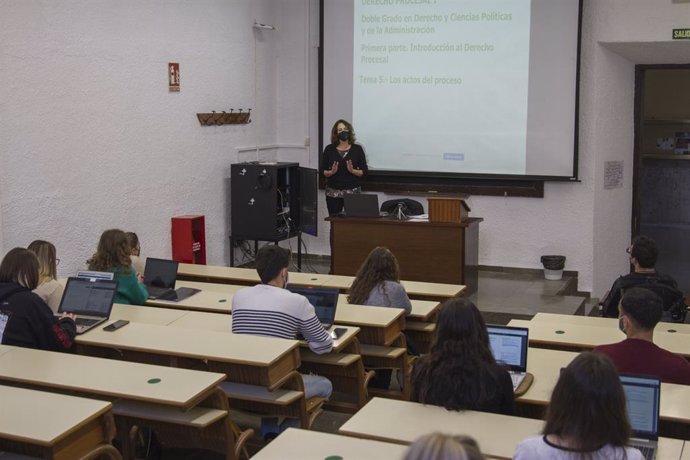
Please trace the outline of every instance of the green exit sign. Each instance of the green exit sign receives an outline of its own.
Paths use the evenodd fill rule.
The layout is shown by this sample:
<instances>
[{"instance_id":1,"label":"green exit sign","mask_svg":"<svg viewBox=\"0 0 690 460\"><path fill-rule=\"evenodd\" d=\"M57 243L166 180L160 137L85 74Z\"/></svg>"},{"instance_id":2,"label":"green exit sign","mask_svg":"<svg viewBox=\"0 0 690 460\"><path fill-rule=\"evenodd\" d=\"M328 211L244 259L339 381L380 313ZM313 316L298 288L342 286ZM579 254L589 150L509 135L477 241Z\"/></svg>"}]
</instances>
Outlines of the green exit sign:
<instances>
[{"instance_id":1,"label":"green exit sign","mask_svg":"<svg viewBox=\"0 0 690 460\"><path fill-rule=\"evenodd\" d=\"M684 29L673 29L673 38L674 40L679 39L690 39L690 31L689 27Z\"/></svg>"}]
</instances>

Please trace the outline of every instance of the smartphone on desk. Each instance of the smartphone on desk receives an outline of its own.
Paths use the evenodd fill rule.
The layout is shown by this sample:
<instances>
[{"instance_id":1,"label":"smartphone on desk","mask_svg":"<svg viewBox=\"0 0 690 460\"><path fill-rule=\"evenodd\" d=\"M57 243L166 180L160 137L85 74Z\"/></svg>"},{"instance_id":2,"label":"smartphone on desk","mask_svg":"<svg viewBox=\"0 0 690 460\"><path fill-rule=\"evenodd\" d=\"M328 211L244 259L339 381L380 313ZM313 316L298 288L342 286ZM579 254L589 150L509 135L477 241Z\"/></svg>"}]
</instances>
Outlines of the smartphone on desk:
<instances>
[{"instance_id":1,"label":"smartphone on desk","mask_svg":"<svg viewBox=\"0 0 690 460\"><path fill-rule=\"evenodd\" d=\"M337 327L330 331L331 337L335 340L339 339L341 336L347 332L347 329L342 327Z\"/></svg>"},{"instance_id":2,"label":"smartphone on desk","mask_svg":"<svg viewBox=\"0 0 690 460\"><path fill-rule=\"evenodd\" d=\"M103 328L104 331L109 331L111 332L121 328L130 323L129 322L128 320L118 320L108 325Z\"/></svg>"}]
</instances>

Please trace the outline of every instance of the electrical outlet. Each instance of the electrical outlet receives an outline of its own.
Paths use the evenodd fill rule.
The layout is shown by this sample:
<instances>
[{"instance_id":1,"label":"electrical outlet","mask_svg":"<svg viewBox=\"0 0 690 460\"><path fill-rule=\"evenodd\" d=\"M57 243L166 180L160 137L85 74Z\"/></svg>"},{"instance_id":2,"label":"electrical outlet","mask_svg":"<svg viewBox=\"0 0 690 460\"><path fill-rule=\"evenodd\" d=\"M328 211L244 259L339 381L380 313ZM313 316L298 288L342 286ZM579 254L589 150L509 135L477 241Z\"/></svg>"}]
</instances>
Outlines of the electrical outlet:
<instances>
[{"instance_id":1,"label":"electrical outlet","mask_svg":"<svg viewBox=\"0 0 690 460\"><path fill-rule=\"evenodd\" d=\"M304 146L310 146L310 137L306 137L304 141Z\"/></svg>"}]
</instances>

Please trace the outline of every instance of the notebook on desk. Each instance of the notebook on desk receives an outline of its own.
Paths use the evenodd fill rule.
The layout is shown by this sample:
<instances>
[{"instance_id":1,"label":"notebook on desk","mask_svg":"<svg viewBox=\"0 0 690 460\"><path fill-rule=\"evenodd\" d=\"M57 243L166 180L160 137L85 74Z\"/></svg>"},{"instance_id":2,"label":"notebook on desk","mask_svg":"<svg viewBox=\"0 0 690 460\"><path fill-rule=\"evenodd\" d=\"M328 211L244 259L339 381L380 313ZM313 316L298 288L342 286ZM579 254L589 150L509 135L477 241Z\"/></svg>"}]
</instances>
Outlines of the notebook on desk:
<instances>
[{"instance_id":1,"label":"notebook on desk","mask_svg":"<svg viewBox=\"0 0 690 460\"><path fill-rule=\"evenodd\" d=\"M645 458L649 460L655 459L659 434L660 390L661 380L655 377L621 374L620 378L625 392L627 410L633 434L630 440L630 445L640 450Z\"/></svg>"},{"instance_id":2,"label":"notebook on desk","mask_svg":"<svg viewBox=\"0 0 690 460\"><path fill-rule=\"evenodd\" d=\"M492 326L487 327L491 351L495 359L498 363L506 366L511 376L514 391L518 388L525 378L527 369L528 328L502 326Z\"/></svg>"},{"instance_id":3,"label":"notebook on desk","mask_svg":"<svg viewBox=\"0 0 690 460\"><path fill-rule=\"evenodd\" d=\"M379 208L378 195L374 194L366 194L361 193L357 194L347 194L343 196L344 202L344 209L346 217L379 217L382 215Z\"/></svg>"},{"instance_id":4,"label":"notebook on desk","mask_svg":"<svg viewBox=\"0 0 690 460\"><path fill-rule=\"evenodd\" d=\"M178 301L182 300L200 291L199 289L185 288L174 289L175 285L178 268L178 262L173 260L153 258L149 257L146 261L144 277L144 284L146 285L149 295L149 299L155 300Z\"/></svg>"},{"instance_id":5,"label":"notebook on desk","mask_svg":"<svg viewBox=\"0 0 690 460\"><path fill-rule=\"evenodd\" d=\"M58 311L59 316L64 313L69 313L77 315L76 323L77 327L77 334L82 334L104 322L109 319L113 304L114 297L119 283L115 280L107 280L71 277L67 281Z\"/></svg>"},{"instance_id":6,"label":"notebook on desk","mask_svg":"<svg viewBox=\"0 0 690 460\"><path fill-rule=\"evenodd\" d=\"M335 317L339 293L339 289L313 287L293 286L288 286L288 291L305 296L314 307L316 316L327 331L334 324Z\"/></svg>"}]
</instances>

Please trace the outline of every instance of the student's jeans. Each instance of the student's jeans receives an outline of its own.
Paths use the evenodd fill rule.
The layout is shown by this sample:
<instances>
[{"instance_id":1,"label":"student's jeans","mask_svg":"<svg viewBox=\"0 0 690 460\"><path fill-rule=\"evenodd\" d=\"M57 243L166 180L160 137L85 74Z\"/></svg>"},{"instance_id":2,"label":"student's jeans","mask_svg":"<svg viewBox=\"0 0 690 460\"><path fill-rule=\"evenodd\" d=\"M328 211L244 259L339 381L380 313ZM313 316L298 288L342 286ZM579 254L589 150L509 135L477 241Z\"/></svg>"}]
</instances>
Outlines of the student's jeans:
<instances>
[{"instance_id":1,"label":"student's jeans","mask_svg":"<svg viewBox=\"0 0 690 460\"><path fill-rule=\"evenodd\" d=\"M329 400L332 393L332 384L329 379L321 376L310 374L301 374L303 380L305 397L307 400L314 397L321 397ZM285 430L289 427L300 427L300 420L293 418L286 418L283 422L278 425L278 417L262 417L261 430L261 434L265 437L270 434L274 435Z\"/></svg>"}]
</instances>

